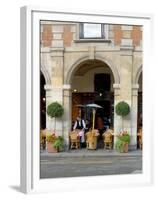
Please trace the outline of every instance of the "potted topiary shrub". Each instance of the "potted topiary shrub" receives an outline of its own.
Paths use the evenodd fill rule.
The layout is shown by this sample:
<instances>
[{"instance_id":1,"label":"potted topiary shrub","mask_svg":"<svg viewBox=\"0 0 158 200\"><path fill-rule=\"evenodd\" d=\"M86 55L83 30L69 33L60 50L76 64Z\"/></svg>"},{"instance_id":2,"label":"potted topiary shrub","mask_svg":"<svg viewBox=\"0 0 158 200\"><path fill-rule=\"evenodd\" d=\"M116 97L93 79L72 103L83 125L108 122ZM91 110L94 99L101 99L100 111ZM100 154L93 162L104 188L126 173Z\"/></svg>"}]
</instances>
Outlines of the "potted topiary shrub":
<instances>
[{"instance_id":1,"label":"potted topiary shrub","mask_svg":"<svg viewBox=\"0 0 158 200\"><path fill-rule=\"evenodd\" d=\"M54 147L56 150L56 152L60 151L62 149L63 145L63 137L61 136L56 136L56 118L58 118L62 117L62 116L64 112L63 106L57 102L52 102L54 103L49 104L47 108L47 112L48 116L51 116L49 117L54 118L54 129L53 134L49 135L46 139L47 143L47 146L48 152L52 151L53 151L52 149L49 151L49 146L50 148Z\"/></svg>"},{"instance_id":2,"label":"potted topiary shrub","mask_svg":"<svg viewBox=\"0 0 158 200\"><path fill-rule=\"evenodd\" d=\"M129 107L128 103L127 103L123 101L122 101L118 103L115 108L116 114L122 117L122 130L117 137L116 145L115 145L117 150L119 150L121 152L128 152L128 145L130 141L130 136L124 128L123 118L128 115L130 111L130 107Z\"/></svg>"},{"instance_id":3,"label":"potted topiary shrub","mask_svg":"<svg viewBox=\"0 0 158 200\"><path fill-rule=\"evenodd\" d=\"M47 108L47 112L48 116L51 116L49 117L54 118L54 133L56 129L56 118L62 117L62 116L64 112L63 106L57 102L52 102L54 103L49 104Z\"/></svg>"},{"instance_id":4,"label":"potted topiary shrub","mask_svg":"<svg viewBox=\"0 0 158 200\"><path fill-rule=\"evenodd\" d=\"M118 151L122 153L127 153L128 151L128 146L130 142L130 135L126 132L128 131L124 131L122 132L118 135L117 136L117 140L115 146Z\"/></svg>"},{"instance_id":5,"label":"potted topiary shrub","mask_svg":"<svg viewBox=\"0 0 158 200\"><path fill-rule=\"evenodd\" d=\"M123 101L122 101L118 103L115 108L116 112L116 114L122 117L122 131L124 129L123 118L128 115L130 111L130 107L129 107L128 103L127 103Z\"/></svg>"},{"instance_id":6,"label":"potted topiary shrub","mask_svg":"<svg viewBox=\"0 0 158 200\"><path fill-rule=\"evenodd\" d=\"M48 154L49 153L57 153L58 152L57 148L54 147L54 144L57 138L57 135L56 137L54 133L52 134L46 135L47 147Z\"/></svg>"},{"instance_id":7,"label":"potted topiary shrub","mask_svg":"<svg viewBox=\"0 0 158 200\"><path fill-rule=\"evenodd\" d=\"M55 153L59 152L63 150L63 146L64 138L61 136L57 136L53 133L54 134L48 135L46 137L47 145L47 149L49 153Z\"/></svg>"},{"instance_id":8,"label":"potted topiary shrub","mask_svg":"<svg viewBox=\"0 0 158 200\"><path fill-rule=\"evenodd\" d=\"M63 136L58 136L53 144L53 145L55 148L56 150L57 148L57 152L64 150L63 149L63 144L64 140Z\"/></svg>"}]
</instances>

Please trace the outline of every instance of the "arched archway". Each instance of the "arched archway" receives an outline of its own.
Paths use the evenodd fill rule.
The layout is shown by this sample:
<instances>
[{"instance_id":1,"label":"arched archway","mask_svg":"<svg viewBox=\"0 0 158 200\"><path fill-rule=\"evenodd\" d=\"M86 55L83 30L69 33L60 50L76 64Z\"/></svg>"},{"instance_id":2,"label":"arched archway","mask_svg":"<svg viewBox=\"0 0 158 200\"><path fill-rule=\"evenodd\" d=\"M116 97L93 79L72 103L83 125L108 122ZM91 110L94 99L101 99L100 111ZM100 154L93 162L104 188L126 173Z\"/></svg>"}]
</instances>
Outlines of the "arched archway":
<instances>
[{"instance_id":1,"label":"arched archway","mask_svg":"<svg viewBox=\"0 0 158 200\"><path fill-rule=\"evenodd\" d=\"M138 84L140 76L141 76L143 69L142 68L142 64L138 69L135 76L134 80L134 84Z\"/></svg>"},{"instance_id":2,"label":"arched archway","mask_svg":"<svg viewBox=\"0 0 158 200\"><path fill-rule=\"evenodd\" d=\"M96 57L96 59L89 59L89 56L86 56L82 57L72 64L72 65L68 71L66 76L65 83L66 84L71 85L72 81L72 77L73 77L75 73L80 67L84 62L91 61L93 62L97 60L107 65L108 65L112 72L114 77L115 82L113 83L117 84L120 84L120 76L116 66L114 65L110 59L106 59L99 56Z\"/></svg>"},{"instance_id":3,"label":"arched archway","mask_svg":"<svg viewBox=\"0 0 158 200\"><path fill-rule=\"evenodd\" d=\"M108 126L112 128L114 127L113 121L114 123L114 90L113 85L117 78L117 83L119 80L118 76L114 76L113 72L107 63L97 59L93 60L87 59L78 64L75 69L72 70L71 75L71 81L69 76L69 82L71 83L72 95L72 116L71 114L72 124L75 122L76 118L79 113L81 108L78 107L78 105L85 105L90 103L94 103L99 105L102 106L102 109L98 109L96 115L95 128L99 129L101 135L106 129L107 127ZM81 110L84 118L87 123L87 129L91 127L92 117L92 111L85 108Z\"/></svg>"},{"instance_id":4,"label":"arched archway","mask_svg":"<svg viewBox=\"0 0 158 200\"><path fill-rule=\"evenodd\" d=\"M73 63L65 73L64 86L64 99L63 97L65 113L64 118L64 133L66 140L67 144L69 144L69 138L68 134L72 128L72 102L72 90L74 90L73 84L73 80L75 76L76 73L82 73L79 75L83 75L92 70L93 72L96 71L98 73L102 74L106 74L106 71L97 71L100 65L102 66L102 70L107 69L110 75L112 81L110 83L111 89L114 90L109 92L113 92L112 97L111 104L111 112L113 116L113 122L111 122L111 124L114 128L118 129L117 126L116 119L115 121L116 116L114 113L114 106L116 103L118 99L117 98L120 92L120 76L116 66L114 65L110 59L106 59L98 56L95 56L96 59L89 59L89 55L85 55L87 56L82 57ZM94 88L94 76L93 78L93 90ZM94 94L94 91L90 91L93 92ZM115 141L115 136L114 139Z\"/></svg>"},{"instance_id":5,"label":"arched archway","mask_svg":"<svg viewBox=\"0 0 158 200\"><path fill-rule=\"evenodd\" d=\"M45 66L43 65L41 65L41 72L44 77L45 81L46 86L47 85L51 85L51 79L49 74Z\"/></svg>"}]
</instances>

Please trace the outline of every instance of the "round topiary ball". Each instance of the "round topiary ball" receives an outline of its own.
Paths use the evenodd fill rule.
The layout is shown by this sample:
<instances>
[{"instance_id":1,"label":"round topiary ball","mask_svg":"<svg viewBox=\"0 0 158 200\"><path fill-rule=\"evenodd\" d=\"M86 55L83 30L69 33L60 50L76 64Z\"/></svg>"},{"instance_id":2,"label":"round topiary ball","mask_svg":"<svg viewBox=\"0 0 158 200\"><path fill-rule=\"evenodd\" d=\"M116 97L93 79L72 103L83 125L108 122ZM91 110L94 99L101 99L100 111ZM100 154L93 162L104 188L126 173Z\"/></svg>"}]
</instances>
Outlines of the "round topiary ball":
<instances>
[{"instance_id":1,"label":"round topiary ball","mask_svg":"<svg viewBox=\"0 0 158 200\"><path fill-rule=\"evenodd\" d=\"M63 106L57 102L52 102L54 103L49 104L47 108L47 112L48 116L52 117L50 118L56 117L54 118L58 117L61 117L63 115L64 111Z\"/></svg>"},{"instance_id":2,"label":"round topiary ball","mask_svg":"<svg viewBox=\"0 0 158 200\"><path fill-rule=\"evenodd\" d=\"M129 114L130 110L130 108L128 104L129 103L127 103L123 101L122 101L118 103L115 108L116 110L116 114L122 116L123 117Z\"/></svg>"}]
</instances>

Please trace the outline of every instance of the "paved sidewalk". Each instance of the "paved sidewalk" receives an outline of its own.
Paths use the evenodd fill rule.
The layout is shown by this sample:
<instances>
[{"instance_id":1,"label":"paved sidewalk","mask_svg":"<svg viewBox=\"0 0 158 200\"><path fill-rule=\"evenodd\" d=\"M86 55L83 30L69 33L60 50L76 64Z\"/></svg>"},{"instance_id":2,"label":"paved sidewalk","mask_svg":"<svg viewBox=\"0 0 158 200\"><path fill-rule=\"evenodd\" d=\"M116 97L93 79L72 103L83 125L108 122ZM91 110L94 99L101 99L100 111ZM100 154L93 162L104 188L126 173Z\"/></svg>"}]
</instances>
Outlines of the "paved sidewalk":
<instances>
[{"instance_id":1,"label":"paved sidewalk","mask_svg":"<svg viewBox=\"0 0 158 200\"><path fill-rule=\"evenodd\" d=\"M41 152L40 157L41 155L41 159L47 157L94 157L92 156L97 157L116 157L121 156L121 157L125 156L126 157L131 156L129 157L136 156L142 156L142 150L134 150L130 151L127 153L119 153L118 151L114 150L99 149L95 150L88 150L84 148L82 149L75 150L77 149L69 150L64 152L54 153L48 153L46 150L42 151Z\"/></svg>"}]
</instances>

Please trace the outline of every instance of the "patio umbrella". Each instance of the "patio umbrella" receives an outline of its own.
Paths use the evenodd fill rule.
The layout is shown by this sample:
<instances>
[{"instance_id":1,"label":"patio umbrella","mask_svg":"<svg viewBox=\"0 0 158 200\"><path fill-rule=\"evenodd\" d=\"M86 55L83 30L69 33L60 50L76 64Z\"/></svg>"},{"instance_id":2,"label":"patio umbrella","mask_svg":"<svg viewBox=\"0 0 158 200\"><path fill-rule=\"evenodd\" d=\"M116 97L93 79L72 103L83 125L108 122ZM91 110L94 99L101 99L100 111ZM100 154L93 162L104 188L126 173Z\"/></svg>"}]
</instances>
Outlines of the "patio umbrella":
<instances>
[{"instance_id":1,"label":"patio umbrella","mask_svg":"<svg viewBox=\"0 0 158 200\"><path fill-rule=\"evenodd\" d=\"M98 108L104 108L100 106L100 105L92 103L93 104L87 104L86 107L89 107L93 109L93 119L92 123L93 121L92 126L92 130L94 130L95 116L97 107Z\"/></svg>"},{"instance_id":2,"label":"patio umbrella","mask_svg":"<svg viewBox=\"0 0 158 200\"><path fill-rule=\"evenodd\" d=\"M77 104L74 106L79 108L79 111L77 112L80 112L81 115L82 110L80 109L85 108L85 105L79 104Z\"/></svg>"},{"instance_id":3,"label":"patio umbrella","mask_svg":"<svg viewBox=\"0 0 158 200\"><path fill-rule=\"evenodd\" d=\"M75 107L79 107L82 108L83 107L84 109L85 105L80 104L76 104Z\"/></svg>"}]
</instances>

